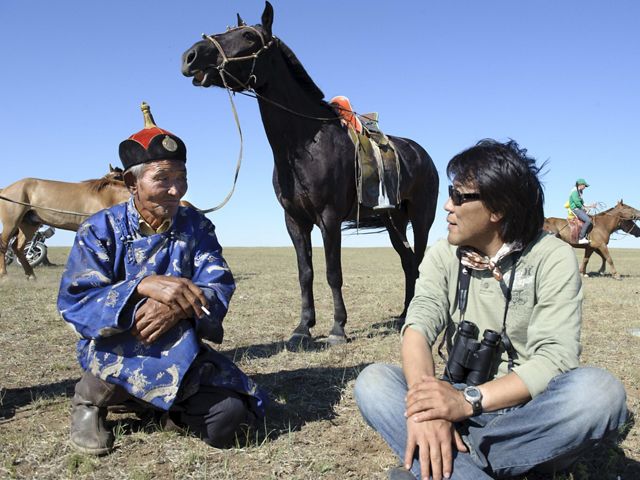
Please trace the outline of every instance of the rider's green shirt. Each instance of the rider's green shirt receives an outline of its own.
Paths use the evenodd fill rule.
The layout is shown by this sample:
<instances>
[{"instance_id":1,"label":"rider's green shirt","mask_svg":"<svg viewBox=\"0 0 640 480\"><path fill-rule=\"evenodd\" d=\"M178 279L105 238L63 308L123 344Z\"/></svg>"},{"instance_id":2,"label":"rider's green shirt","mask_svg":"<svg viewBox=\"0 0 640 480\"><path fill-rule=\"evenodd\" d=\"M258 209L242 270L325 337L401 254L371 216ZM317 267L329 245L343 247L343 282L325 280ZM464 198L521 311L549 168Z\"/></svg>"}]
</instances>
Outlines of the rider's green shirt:
<instances>
[{"instance_id":1,"label":"rider's green shirt","mask_svg":"<svg viewBox=\"0 0 640 480\"><path fill-rule=\"evenodd\" d=\"M579 363L583 291L575 254L569 245L551 235L541 233L523 252L517 262L511 301L509 305L506 330L517 353L514 370L527 386L532 397L542 392L554 376L577 367ZM416 293L409 307L404 329L411 328L423 333L429 345L433 346L449 321L459 324L460 314L456 300L459 261L456 252L457 247L451 245L444 239L429 248L420 267L420 275L416 283ZM502 330L505 300L500 284L489 271L472 271L465 319L478 325L481 337L485 329ZM507 286L511 275L512 257L506 257L499 264ZM508 374L508 356L502 348L496 376Z\"/></svg>"},{"instance_id":2,"label":"rider's green shirt","mask_svg":"<svg viewBox=\"0 0 640 480\"><path fill-rule=\"evenodd\" d=\"M580 193L577 189L578 188L574 188L571 192L569 200L569 203L570 209L583 209L584 205L584 202Z\"/></svg>"}]
</instances>

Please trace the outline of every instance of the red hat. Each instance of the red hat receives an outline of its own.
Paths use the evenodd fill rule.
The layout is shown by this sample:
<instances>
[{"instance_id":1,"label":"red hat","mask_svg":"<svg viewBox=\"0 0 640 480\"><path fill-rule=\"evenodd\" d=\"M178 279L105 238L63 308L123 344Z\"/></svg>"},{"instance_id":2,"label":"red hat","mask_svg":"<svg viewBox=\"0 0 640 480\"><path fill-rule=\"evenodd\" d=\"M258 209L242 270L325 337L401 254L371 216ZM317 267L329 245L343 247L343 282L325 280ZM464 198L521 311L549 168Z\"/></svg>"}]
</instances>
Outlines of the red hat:
<instances>
[{"instance_id":1,"label":"red hat","mask_svg":"<svg viewBox=\"0 0 640 480\"><path fill-rule=\"evenodd\" d=\"M141 106L145 123L145 127L140 131L132 135L126 140L120 143L119 150L119 155L124 169L126 170L135 165L141 164L158 160L177 160L186 162L186 147L184 143L180 138L168 131L157 127L151 114L149 105L143 102Z\"/></svg>"}]
</instances>

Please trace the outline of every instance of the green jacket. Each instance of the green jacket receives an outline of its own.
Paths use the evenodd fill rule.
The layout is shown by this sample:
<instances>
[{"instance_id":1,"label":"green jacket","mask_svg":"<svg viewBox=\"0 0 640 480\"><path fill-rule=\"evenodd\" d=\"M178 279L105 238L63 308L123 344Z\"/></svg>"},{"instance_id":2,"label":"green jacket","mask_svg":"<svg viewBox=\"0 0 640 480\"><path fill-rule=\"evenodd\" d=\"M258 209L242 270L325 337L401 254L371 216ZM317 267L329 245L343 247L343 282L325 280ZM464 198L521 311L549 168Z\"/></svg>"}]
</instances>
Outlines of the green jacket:
<instances>
[{"instance_id":1,"label":"green jacket","mask_svg":"<svg viewBox=\"0 0 640 480\"><path fill-rule=\"evenodd\" d=\"M542 392L554 376L578 367L581 348L580 339L583 294L576 256L568 243L542 232L524 251L517 263L511 301L509 305L506 329L518 356L513 370L525 383L532 397ZM453 321L457 328L460 318L456 297L459 264L455 247L443 239L428 250L421 264L415 295L410 304L402 334L408 328L419 331L425 336L429 346L433 346L449 321ZM495 280L489 271L472 271L465 319L473 322L478 326L481 338L485 328L501 332L505 301L499 282ZM496 377L508 374L508 356L502 347ZM512 257L507 257L499 264L508 286L511 273Z\"/></svg>"},{"instance_id":2,"label":"green jacket","mask_svg":"<svg viewBox=\"0 0 640 480\"><path fill-rule=\"evenodd\" d=\"M583 209L584 207L584 202L580 193L577 188L574 188L571 192L569 199L569 206L571 210L576 209Z\"/></svg>"}]
</instances>

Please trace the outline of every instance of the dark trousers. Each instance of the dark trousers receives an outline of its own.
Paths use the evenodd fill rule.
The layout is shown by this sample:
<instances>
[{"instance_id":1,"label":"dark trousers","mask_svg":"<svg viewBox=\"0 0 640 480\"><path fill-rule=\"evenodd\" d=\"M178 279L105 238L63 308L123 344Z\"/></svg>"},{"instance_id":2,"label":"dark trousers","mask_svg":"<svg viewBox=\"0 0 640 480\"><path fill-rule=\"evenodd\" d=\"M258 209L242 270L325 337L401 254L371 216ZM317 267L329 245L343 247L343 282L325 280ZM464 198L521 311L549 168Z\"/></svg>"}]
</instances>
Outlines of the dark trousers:
<instances>
[{"instance_id":1,"label":"dark trousers","mask_svg":"<svg viewBox=\"0 0 640 480\"><path fill-rule=\"evenodd\" d=\"M236 438L245 426L252 424L255 418L243 396L231 390L201 385L197 392L184 399L180 399L170 408L169 415L174 423L201 437L208 444L215 447L223 447L232 446ZM134 402L152 411L159 411L156 407L132 396L123 388L100 379L89 372L85 372L75 387L76 394L98 407L106 407L127 402Z\"/></svg>"}]
</instances>

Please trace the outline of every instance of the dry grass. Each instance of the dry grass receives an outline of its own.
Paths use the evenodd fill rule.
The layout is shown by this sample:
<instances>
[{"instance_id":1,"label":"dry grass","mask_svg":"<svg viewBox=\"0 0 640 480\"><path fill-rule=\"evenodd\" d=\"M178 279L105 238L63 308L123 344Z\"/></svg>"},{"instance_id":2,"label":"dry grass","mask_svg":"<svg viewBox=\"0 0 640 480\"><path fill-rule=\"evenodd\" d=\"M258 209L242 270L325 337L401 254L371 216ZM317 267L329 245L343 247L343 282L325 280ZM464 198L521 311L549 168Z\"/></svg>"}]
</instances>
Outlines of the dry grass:
<instances>
[{"instance_id":1,"label":"dry grass","mask_svg":"<svg viewBox=\"0 0 640 480\"><path fill-rule=\"evenodd\" d=\"M299 294L294 252L290 248L254 249L228 248L225 253L239 284L227 320L223 351L272 393L273 400L267 420L246 438L239 439L238 448L226 450L211 449L196 439L161 431L156 425L125 415L108 417L116 427L116 451L107 457L95 458L75 453L68 445L69 398L80 373L74 356L75 337L57 314L55 306L58 284L67 249L51 248L50 259L59 266L37 268L38 282L28 282L14 264L9 267L9 278L0 283L0 372L0 478L202 479L207 478L224 479L382 479L396 460L378 436L362 422L351 393L357 373L370 362L399 360L399 338L390 318L399 312L403 297L401 268L392 249L344 249L345 298L349 314L348 330L352 338L347 345L325 349L321 343L311 351L296 353L287 351L283 346L298 320ZM624 280L593 277L585 279L586 297L583 337L583 362L609 369L625 383L630 410L638 417L640 406L638 355L640 337L630 335L630 328L640 328L640 250L613 250L613 255ZM640 479L640 428L633 424L620 446L606 446L557 479ZM322 339L332 325L331 293L325 283L322 250L315 250L318 323L314 333Z\"/></svg>"}]
</instances>

